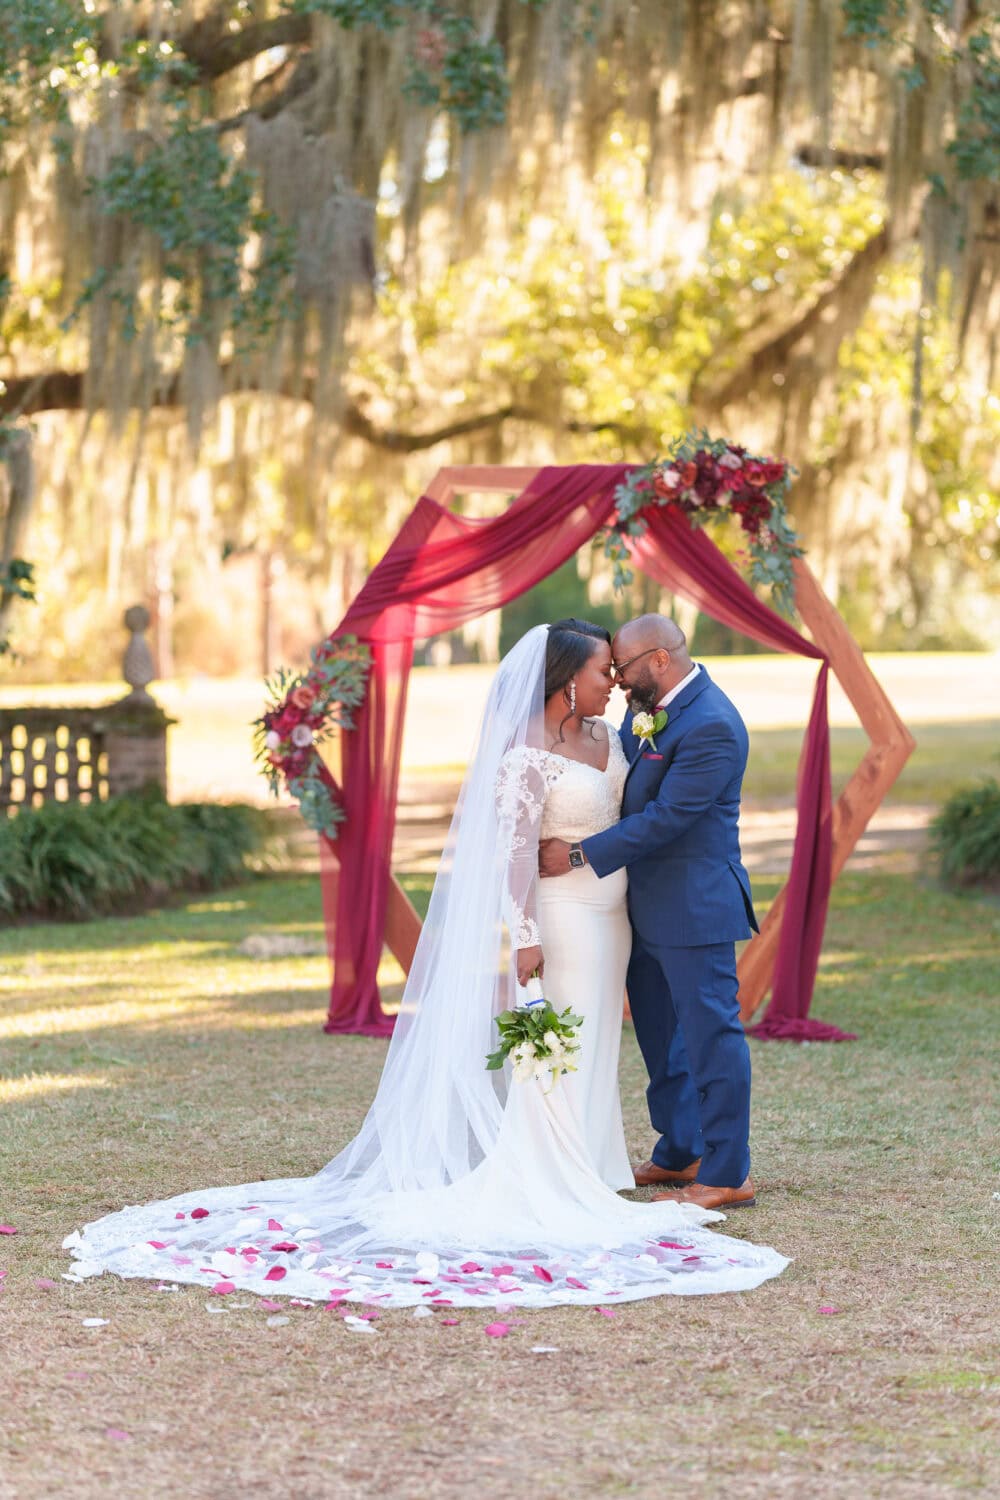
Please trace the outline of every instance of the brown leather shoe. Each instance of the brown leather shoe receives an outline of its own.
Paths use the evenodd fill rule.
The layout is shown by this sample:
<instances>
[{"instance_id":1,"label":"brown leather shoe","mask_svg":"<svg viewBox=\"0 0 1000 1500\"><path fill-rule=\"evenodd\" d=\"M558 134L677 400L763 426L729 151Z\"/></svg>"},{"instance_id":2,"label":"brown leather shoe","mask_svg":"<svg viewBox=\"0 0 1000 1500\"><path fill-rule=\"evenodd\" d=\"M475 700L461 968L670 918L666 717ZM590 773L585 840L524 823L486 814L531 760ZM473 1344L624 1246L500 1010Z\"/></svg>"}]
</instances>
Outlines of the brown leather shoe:
<instances>
[{"instance_id":1,"label":"brown leather shoe","mask_svg":"<svg viewBox=\"0 0 1000 1500\"><path fill-rule=\"evenodd\" d=\"M669 1201L690 1204L709 1210L725 1209L755 1205L755 1193L751 1179L749 1176L740 1187L715 1186L696 1182L690 1186L677 1191L654 1194L652 1201Z\"/></svg>"},{"instance_id":2,"label":"brown leather shoe","mask_svg":"<svg viewBox=\"0 0 1000 1500\"><path fill-rule=\"evenodd\" d=\"M675 1170L661 1168L650 1160L633 1167L634 1178L637 1187L642 1187L661 1184L668 1184L677 1186L695 1183L701 1158L698 1158L683 1169Z\"/></svg>"}]
</instances>

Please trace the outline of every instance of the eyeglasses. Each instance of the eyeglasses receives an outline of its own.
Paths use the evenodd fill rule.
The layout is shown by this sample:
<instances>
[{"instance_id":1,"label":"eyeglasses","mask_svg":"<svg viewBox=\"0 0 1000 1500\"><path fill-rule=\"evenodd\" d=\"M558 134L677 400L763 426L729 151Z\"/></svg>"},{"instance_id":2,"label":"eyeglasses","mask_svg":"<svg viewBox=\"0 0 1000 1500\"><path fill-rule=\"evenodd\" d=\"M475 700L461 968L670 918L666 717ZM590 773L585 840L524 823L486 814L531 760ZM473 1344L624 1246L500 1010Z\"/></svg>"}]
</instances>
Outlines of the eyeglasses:
<instances>
[{"instance_id":1,"label":"eyeglasses","mask_svg":"<svg viewBox=\"0 0 1000 1500\"><path fill-rule=\"evenodd\" d=\"M612 673L617 680L622 680L627 669L636 661L647 655L664 648L656 647L646 649L646 650L634 656L620 666L612 663Z\"/></svg>"}]
</instances>

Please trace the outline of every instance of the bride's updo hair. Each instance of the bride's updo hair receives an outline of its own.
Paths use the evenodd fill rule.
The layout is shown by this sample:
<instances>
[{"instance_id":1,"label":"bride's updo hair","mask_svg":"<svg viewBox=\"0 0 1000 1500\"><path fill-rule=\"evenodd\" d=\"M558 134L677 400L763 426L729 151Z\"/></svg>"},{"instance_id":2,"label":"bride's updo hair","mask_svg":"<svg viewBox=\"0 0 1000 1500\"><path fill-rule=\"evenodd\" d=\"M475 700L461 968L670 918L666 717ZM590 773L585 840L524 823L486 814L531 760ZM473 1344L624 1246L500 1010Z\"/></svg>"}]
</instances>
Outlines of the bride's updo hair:
<instances>
[{"instance_id":1,"label":"bride's updo hair","mask_svg":"<svg viewBox=\"0 0 1000 1500\"><path fill-rule=\"evenodd\" d=\"M590 659L598 641L611 645L611 635L605 628L588 621L575 618L564 618L549 625L546 656L544 694L546 701L566 687L577 671Z\"/></svg>"}]
</instances>

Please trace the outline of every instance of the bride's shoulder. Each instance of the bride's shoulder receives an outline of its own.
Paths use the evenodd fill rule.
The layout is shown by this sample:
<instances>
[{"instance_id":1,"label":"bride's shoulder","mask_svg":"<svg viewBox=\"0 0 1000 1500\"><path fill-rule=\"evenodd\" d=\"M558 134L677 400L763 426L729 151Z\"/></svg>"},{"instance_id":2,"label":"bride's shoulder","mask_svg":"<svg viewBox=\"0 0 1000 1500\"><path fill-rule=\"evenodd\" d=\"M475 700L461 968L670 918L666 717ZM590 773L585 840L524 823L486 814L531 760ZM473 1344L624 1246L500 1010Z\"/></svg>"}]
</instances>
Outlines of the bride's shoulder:
<instances>
[{"instance_id":1,"label":"bride's shoulder","mask_svg":"<svg viewBox=\"0 0 1000 1500\"><path fill-rule=\"evenodd\" d=\"M605 744L613 737L617 739L617 733L603 718L589 717L585 721L596 739Z\"/></svg>"}]
</instances>

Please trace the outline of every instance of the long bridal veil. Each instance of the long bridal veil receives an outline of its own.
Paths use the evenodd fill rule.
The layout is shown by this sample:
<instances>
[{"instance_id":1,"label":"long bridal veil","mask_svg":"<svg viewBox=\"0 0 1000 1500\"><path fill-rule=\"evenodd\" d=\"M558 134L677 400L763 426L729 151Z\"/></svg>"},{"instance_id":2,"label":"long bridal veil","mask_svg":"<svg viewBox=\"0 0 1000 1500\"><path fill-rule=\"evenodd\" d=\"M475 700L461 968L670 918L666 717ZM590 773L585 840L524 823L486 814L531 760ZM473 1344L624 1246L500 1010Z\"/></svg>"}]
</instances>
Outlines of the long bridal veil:
<instances>
[{"instance_id":1,"label":"long bridal veil","mask_svg":"<svg viewBox=\"0 0 1000 1500\"><path fill-rule=\"evenodd\" d=\"M521 816L515 799L496 800L502 763L514 752L541 749L547 626L530 630L501 663L491 688L454 815L376 1096L356 1138L314 1176L203 1189L112 1214L67 1237L74 1259L70 1280L110 1272L126 1276L381 1305L473 1305L498 1296L524 1305L743 1289L774 1275L787 1263L773 1252L697 1227L719 1216L673 1205L635 1205L601 1189L598 1213L568 1215L575 1228L568 1241L557 1200L543 1210L546 1221L510 1222L499 1235L495 1210L488 1215L490 1243L477 1243L474 1212L460 1241L453 1228L439 1233L438 1220L452 1190L460 1195L495 1150L504 1116L508 1078L485 1068L485 1056L496 1044L494 1017L514 1001L514 976L506 929L532 910L537 876L538 818Z\"/></svg>"}]
</instances>

